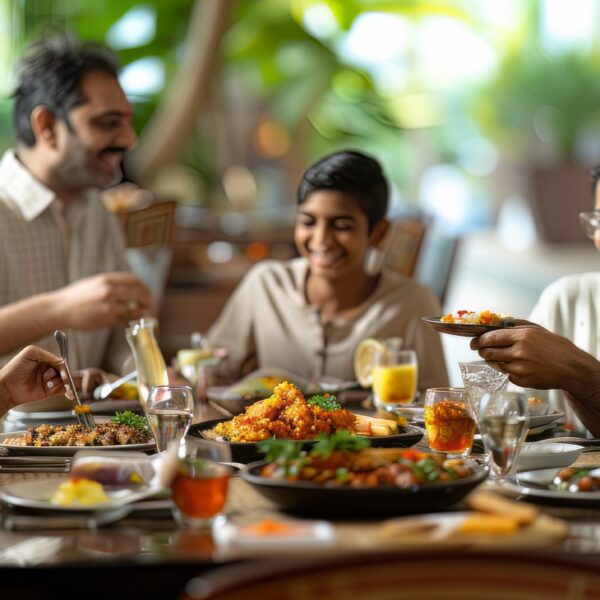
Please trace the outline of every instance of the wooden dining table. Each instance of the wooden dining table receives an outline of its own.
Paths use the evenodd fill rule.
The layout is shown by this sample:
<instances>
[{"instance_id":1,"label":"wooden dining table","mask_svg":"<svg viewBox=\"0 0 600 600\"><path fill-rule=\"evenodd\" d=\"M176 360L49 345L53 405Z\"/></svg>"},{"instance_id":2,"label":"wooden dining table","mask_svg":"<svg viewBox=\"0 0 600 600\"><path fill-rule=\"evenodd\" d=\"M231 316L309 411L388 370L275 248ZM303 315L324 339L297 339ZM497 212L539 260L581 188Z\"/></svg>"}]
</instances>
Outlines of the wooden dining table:
<instances>
[{"instance_id":1,"label":"wooden dining table","mask_svg":"<svg viewBox=\"0 0 600 600\"><path fill-rule=\"evenodd\" d=\"M0 598L26 598L79 597L88 599L113 597L126 598L177 598L191 578L252 561L290 560L290 552L284 557L266 552L258 556L238 556L223 552L213 539L210 531L181 528L173 518L168 499L151 499L132 504L129 511L116 521L99 526L80 516L78 522L58 528L47 515L27 513L2 505L2 529L0 533ZM501 552L534 555L551 560L559 558L600 569L600 501L597 509L539 505L540 512L566 520L568 527L567 538L550 546L524 549L502 545ZM313 555L315 561L332 560L339 556L365 557L381 550L376 543L367 543L381 524L381 519L333 521L337 543L323 555ZM231 477L225 512L227 517L249 516L282 518L282 514L275 505L238 476ZM0 471L0 488L16 482L58 478L61 474L42 472L4 472ZM600 465L600 450L582 453L576 465ZM400 554L415 551L410 547L404 547L401 542L385 551ZM305 560L311 555L299 548L291 554ZM464 504L460 503L450 510L464 509ZM499 551L492 546L483 551ZM417 447L427 448L422 440Z\"/></svg>"}]
</instances>

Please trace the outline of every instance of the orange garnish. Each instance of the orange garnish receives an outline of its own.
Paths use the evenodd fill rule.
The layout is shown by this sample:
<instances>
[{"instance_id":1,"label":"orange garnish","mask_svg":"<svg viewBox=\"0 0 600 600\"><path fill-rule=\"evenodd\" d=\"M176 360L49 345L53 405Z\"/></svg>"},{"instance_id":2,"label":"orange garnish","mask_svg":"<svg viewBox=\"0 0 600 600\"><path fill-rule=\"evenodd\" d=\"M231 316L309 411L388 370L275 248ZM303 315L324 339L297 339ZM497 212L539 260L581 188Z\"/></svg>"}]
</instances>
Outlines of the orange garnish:
<instances>
[{"instance_id":1,"label":"orange garnish","mask_svg":"<svg viewBox=\"0 0 600 600\"><path fill-rule=\"evenodd\" d=\"M262 535L280 535L290 533L295 529L293 526L273 519L266 519L257 523L247 526L246 530L251 533Z\"/></svg>"}]
</instances>

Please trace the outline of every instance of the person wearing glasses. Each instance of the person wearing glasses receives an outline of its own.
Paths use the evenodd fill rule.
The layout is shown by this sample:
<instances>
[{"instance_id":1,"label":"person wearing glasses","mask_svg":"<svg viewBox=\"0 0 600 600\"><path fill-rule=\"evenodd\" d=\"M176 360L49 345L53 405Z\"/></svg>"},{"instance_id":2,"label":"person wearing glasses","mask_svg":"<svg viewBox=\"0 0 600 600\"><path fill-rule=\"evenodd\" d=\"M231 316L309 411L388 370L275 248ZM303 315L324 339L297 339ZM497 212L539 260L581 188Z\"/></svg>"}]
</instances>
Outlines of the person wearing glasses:
<instances>
[{"instance_id":1,"label":"person wearing glasses","mask_svg":"<svg viewBox=\"0 0 600 600\"><path fill-rule=\"evenodd\" d=\"M600 379L600 364L596 359L600 358L600 270L596 272L581 273L561 277L543 290L529 318L532 323L542 327L524 326L505 331L489 333L474 340L471 347L487 360L501 361L503 370L509 374L512 382L520 386L542 389L560 389L567 392L566 403L562 393L553 393L551 399L553 406L565 410L576 431L583 433L586 428L600 436L600 398L596 407L589 400L583 401L583 391L579 389L581 383L592 390L595 377ZM591 170L591 188L594 205L594 211L580 213L579 217L583 230L600 252L600 165ZM594 388L600 391L600 381Z\"/></svg>"}]
</instances>

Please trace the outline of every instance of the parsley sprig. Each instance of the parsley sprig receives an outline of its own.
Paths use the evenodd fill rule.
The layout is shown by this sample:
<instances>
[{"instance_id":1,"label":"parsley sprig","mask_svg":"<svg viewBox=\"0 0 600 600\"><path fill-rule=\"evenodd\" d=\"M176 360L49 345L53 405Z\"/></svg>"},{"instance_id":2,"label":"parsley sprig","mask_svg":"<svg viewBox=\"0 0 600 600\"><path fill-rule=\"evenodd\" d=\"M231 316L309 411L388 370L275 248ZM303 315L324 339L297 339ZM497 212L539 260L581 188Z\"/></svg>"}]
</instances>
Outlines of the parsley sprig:
<instances>
[{"instance_id":1,"label":"parsley sprig","mask_svg":"<svg viewBox=\"0 0 600 600\"><path fill-rule=\"evenodd\" d=\"M341 404L337 400L335 396L328 394L322 395L313 395L307 399L307 403L319 406L325 410L330 411L337 410L341 408Z\"/></svg>"},{"instance_id":2,"label":"parsley sprig","mask_svg":"<svg viewBox=\"0 0 600 600\"><path fill-rule=\"evenodd\" d=\"M112 418L111 421L118 424L125 424L140 430L151 436L151 431L146 417L141 415L136 414L131 411L125 411L120 413L117 412Z\"/></svg>"}]
</instances>

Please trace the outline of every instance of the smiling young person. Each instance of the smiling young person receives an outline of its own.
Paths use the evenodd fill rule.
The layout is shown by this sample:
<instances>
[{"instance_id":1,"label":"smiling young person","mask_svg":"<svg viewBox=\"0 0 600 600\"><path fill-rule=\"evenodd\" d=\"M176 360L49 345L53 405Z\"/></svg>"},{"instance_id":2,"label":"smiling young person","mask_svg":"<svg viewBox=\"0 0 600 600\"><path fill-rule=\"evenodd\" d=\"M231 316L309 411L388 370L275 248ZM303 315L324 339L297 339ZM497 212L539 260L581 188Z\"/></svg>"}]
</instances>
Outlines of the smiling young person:
<instances>
[{"instance_id":1,"label":"smiling young person","mask_svg":"<svg viewBox=\"0 0 600 600\"><path fill-rule=\"evenodd\" d=\"M70 330L69 359L76 368L97 367L119 372L128 352L124 338L124 323L153 310L153 302L147 287L130 272L124 258L124 238L118 221L104 209L99 191L120 181L122 157L137 139L131 124L131 107L117 79L118 65L114 55L102 47L81 42L65 33L44 38L28 47L18 65L13 116L17 147L5 153L0 164L0 364L4 363L21 347L34 342L48 349L57 347L51 334L57 329Z\"/></svg>"},{"instance_id":2,"label":"smiling young person","mask_svg":"<svg viewBox=\"0 0 600 600\"><path fill-rule=\"evenodd\" d=\"M406 348L416 349L419 360L419 389L447 384L447 374L439 336L421 321L421 316L440 313L439 302L427 287L411 279L386 270L372 275L364 268L369 249L379 246L387 230L388 184L378 162L371 157L359 152L347 150L328 155L310 167L303 176L298 189L298 205L295 226L295 243L300 257L287 262L265 261L251 269L234 293L208 334L212 344L226 347L229 351L229 377L235 379L257 367L277 367L287 369L310 378L332 376L347 380L354 380L352 360L355 347L365 337L402 337Z\"/></svg>"}]
</instances>

